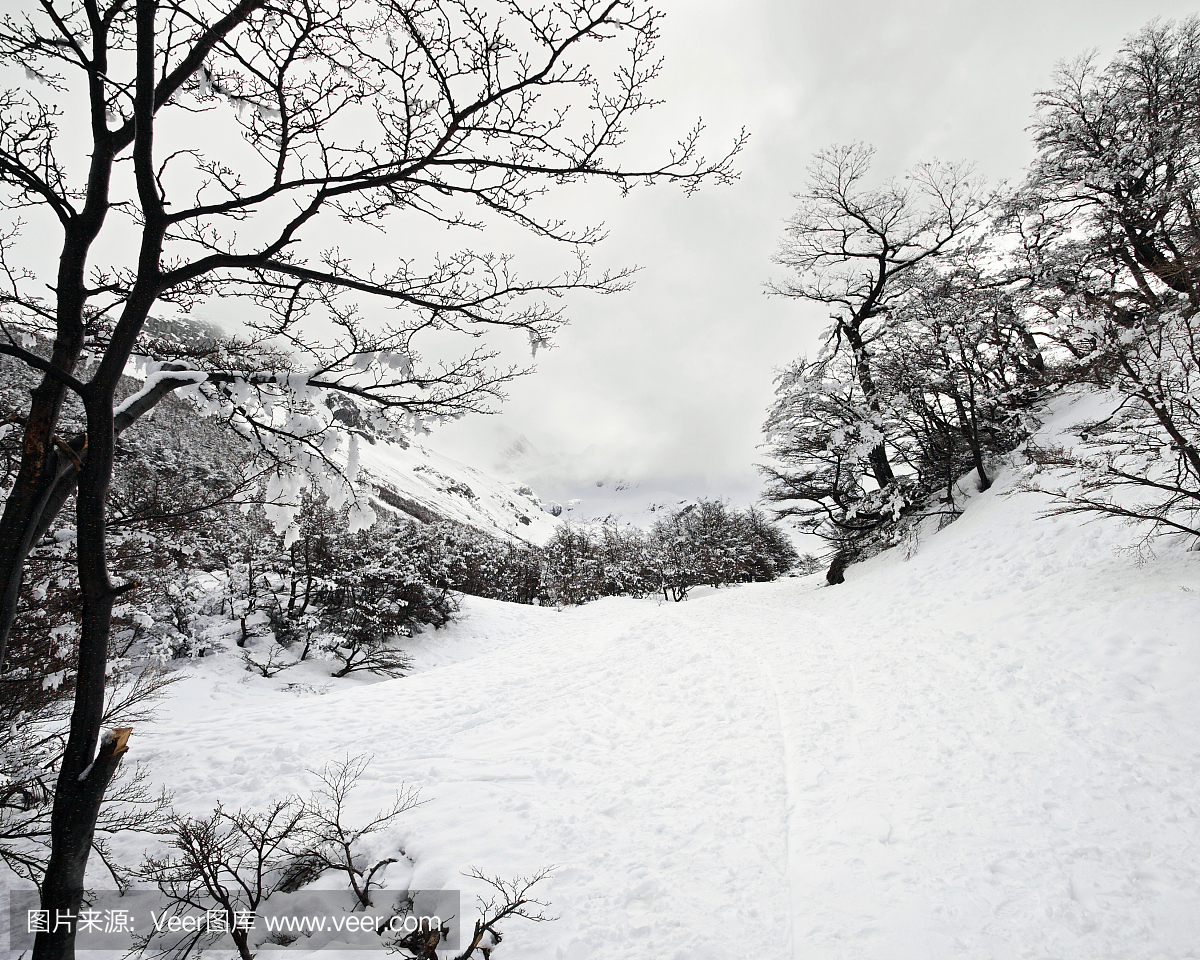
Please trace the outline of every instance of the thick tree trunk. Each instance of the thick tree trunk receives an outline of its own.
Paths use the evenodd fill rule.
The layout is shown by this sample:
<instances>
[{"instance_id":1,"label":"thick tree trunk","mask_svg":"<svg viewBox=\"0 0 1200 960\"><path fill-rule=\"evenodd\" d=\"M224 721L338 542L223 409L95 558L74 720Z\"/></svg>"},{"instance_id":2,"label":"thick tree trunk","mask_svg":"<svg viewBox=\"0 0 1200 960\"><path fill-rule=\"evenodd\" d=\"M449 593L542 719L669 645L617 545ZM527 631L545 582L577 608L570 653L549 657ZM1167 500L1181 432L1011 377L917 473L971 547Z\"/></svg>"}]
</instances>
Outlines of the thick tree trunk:
<instances>
[{"instance_id":1,"label":"thick tree trunk","mask_svg":"<svg viewBox=\"0 0 1200 960\"><path fill-rule=\"evenodd\" d=\"M991 481L985 470L981 445L979 441L977 425L974 420L969 414L961 397L955 394L954 399L961 429L967 441L972 454L973 463L979 478L979 488L981 492L990 489Z\"/></svg>"},{"instance_id":2,"label":"thick tree trunk","mask_svg":"<svg viewBox=\"0 0 1200 960\"><path fill-rule=\"evenodd\" d=\"M51 855L42 891L42 907L53 918L78 915L97 814L106 789L116 769L124 744L111 739L96 753L103 718L108 645L113 604L117 593L108 575L106 540L106 506L113 468L117 422L114 406L116 388L140 331L156 299L165 221L153 169L154 61L155 0L137 0L137 20L134 167L144 220L136 281L96 372L83 392L87 422L87 459L81 463L77 492L77 569L83 600L74 710L55 793L51 827ZM34 960L74 960L74 928L55 931L51 923L51 933L38 933L33 954ZM161 394L146 395L142 402L152 405Z\"/></svg>"},{"instance_id":3,"label":"thick tree trunk","mask_svg":"<svg viewBox=\"0 0 1200 960\"><path fill-rule=\"evenodd\" d=\"M843 331L854 354L857 377L869 409L874 413L878 414L882 411L878 399L877 389L872 377L870 358L856 324L843 324ZM882 442L869 453L868 461L877 484L882 490L894 481L894 475L884 444Z\"/></svg>"},{"instance_id":4,"label":"thick tree trunk","mask_svg":"<svg viewBox=\"0 0 1200 960\"><path fill-rule=\"evenodd\" d=\"M845 550L838 552L834 557L826 574L826 580L829 585L837 585L845 582L844 570L848 562L849 558Z\"/></svg>"},{"instance_id":5,"label":"thick tree trunk","mask_svg":"<svg viewBox=\"0 0 1200 960\"><path fill-rule=\"evenodd\" d=\"M152 173L152 131L154 116L154 52L155 0L137 0L137 86L133 112L136 117L134 164L145 217L138 263L138 279L91 382L84 389L84 407L88 420L88 458L80 462L77 493L77 567L83 600L83 615L73 712L50 818L50 860L42 886L42 908L52 919L49 932L36 935L33 960L74 960L74 924L59 926L52 921L60 917L78 917L96 818L125 746L125 737L106 737L97 755L104 712L104 685L108 664L108 640L117 590L109 579L106 512L118 427L113 406L116 387L156 297L164 224ZM109 144L108 133L97 133L97 143ZM79 259L79 289L82 294L83 259ZM151 406L161 394L142 400ZM103 194L107 199L107 167ZM103 210L96 223L97 231L103 219Z\"/></svg>"},{"instance_id":6,"label":"thick tree trunk","mask_svg":"<svg viewBox=\"0 0 1200 960\"><path fill-rule=\"evenodd\" d=\"M115 447L112 390L97 390L87 398L89 456L80 475L77 494L77 567L83 602L74 710L57 783L52 814L52 851L42 890L42 906L52 920L50 933L39 933L35 942L33 960L69 960L74 957L74 924L56 928L55 918L78 916L97 814L106 789L118 765L125 744L109 737L96 754L104 708L106 666L111 614L116 593L108 575L106 545L106 504Z\"/></svg>"},{"instance_id":7,"label":"thick tree trunk","mask_svg":"<svg viewBox=\"0 0 1200 960\"><path fill-rule=\"evenodd\" d=\"M36 540L38 530L45 531L67 496L53 497L64 459L55 447L54 440L67 388L62 380L47 373L32 392L29 417L24 431L21 465L0 520L0 666L4 660L8 638L15 615L25 561ZM84 343L82 316L86 248L68 233L61 256L58 277L57 333L50 360L55 369L69 375L75 371Z\"/></svg>"},{"instance_id":8,"label":"thick tree trunk","mask_svg":"<svg viewBox=\"0 0 1200 960\"><path fill-rule=\"evenodd\" d=\"M870 452L868 459L874 478L881 489L886 487L894 481L894 474L882 442Z\"/></svg>"},{"instance_id":9,"label":"thick tree trunk","mask_svg":"<svg viewBox=\"0 0 1200 960\"><path fill-rule=\"evenodd\" d=\"M1018 333L1025 349L1029 365L1038 375L1044 376L1046 372L1046 366L1044 357L1036 340L1024 324L1018 323Z\"/></svg>"},{"instance_id":10,"label":"thick tree trunk","mask_svg":"<svg viewBox=\"0 0 1200 960\"><path fill-rule=\"evenodd\" d=\"M116 728L104 739L94 761L68 781L62 775L57 786L52 824L56 841L51 863L42 886L41 907L47 910L51 932L37 934L33 955L38 960L69 960L74 956L76 923L82 901L84 876L93 838L96 819L105 792L127 748L126 744L131 728Z\"/></svg>"}]
</instances>

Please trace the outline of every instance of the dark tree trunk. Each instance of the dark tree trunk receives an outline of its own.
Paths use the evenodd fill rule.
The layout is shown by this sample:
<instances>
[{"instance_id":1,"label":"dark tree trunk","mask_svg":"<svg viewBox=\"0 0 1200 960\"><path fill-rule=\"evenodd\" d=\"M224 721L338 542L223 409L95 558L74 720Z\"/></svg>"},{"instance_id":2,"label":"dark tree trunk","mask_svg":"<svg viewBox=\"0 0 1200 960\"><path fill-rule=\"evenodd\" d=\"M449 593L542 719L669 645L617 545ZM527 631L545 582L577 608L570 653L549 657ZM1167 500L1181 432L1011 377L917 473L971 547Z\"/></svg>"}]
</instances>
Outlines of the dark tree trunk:
<instances>
[{"instance_id":1,"label":"dark tree trunk","mask_svg":"<svg viewBox=\"0 0 1200 960\"><path fill-rule=\"evenodd\" d=\"M115 447L111 390L98 390L87 398L89 456L80 475L77 494L77 567L83 602L75 696L69 736L58 777L52 815L52 850L42 890L42 907L51 917L78 916L84 888L84 878L97 815L107 787L117 767L124 744L110 739L96 752L104 709L105 683L111 612L116 592L108 575L106 545L106 504ZM54 931L36 935L33 960L63 960L74 956L75 930L71 927Z\"/></svg>"},{"instance_id":2,"label":"dark tree trunk","mask_svg":"<svg viewBox=\"0 0 1200 960\"><path fill-rule=\"evenodd\" d=\"M113 468L117 419L114 409L115 389L158 292L161 248L165 224L153 174L154 54L155 0L137 0L137 76L134 108L135 118L134 166L144 217L136 281L97 370L82 392L87 421L87 458L79 463L77 492L77 571L83 600L74 708L57 784L51 818L51 853L40 902L51 918L78 915L97 816L107 787L117 768L128 735L107 738L96 753L103 719L108 646L113 602L122 588L114 588L108 574L106 540L106 506ZM56 932L51 922L51 932L36 935L33 960L74 960L74 925ZM84 246L78 266L79 294L78 312L81 317ZM107 134L94 133L98 143L110 144ZM107 209L107 166L102 199ZM94 127L98 102L93 95ZM137 418L135 409L122 419ZM89 206L94 184L89 180ZM105 126L101 108L99 126ZM101 211L95 231L104 219ZM158 398L146 398L151 406Z\"/></svg>"},{"instance_id":3,"label":"dark tree trunk","mask_svg":"<svg viewBox=\"0 0 1200 960\"><path fill-rule=\"evenodd\" d=\"M972 454L973 463L979 478L979 488L981 492L990 489L991 481L985 470L981 445L979 441L977 423L969 414L961 397L956 392L954 399L961 428Z\"/></svg>"},{"instance_id":4,"label":"dark tree trunk","mask_svg":"<svg viewBox=\"0 0 1200 960\"><path fill-rule=\"evenodd\" d=\"M1029 366L1039 375L1045 376L1046 366L1044 357L1036 340L1024 324L1018 324L1018 333L1025 348Z\"/></svg>"},{"instance_id":5,"label":"dark tree trunk","mask_svg":"<svg viewBox=\"0 0 1200 960\"><path fill-rule=\"evenodd\" d=\"M844 570L849 560L847 553L843 550L838 552L834 557L828 570L826 576L827 583L831 585L841 584L845 582Z\"/></svg>"},{"instance_id":6,"label":"dark tree trunk","mask_svg":"<svg viewBox=\"0 0 1200 960\"><path fill-rule=\"evenodd\" d=\"M93 838L95 821L105 792L126 750L130 728L117 728L101 745L94 762L68 779L61 775L57 786L52 824L56 846L42 887L41 908L49 910L51 933L37 933L33 954L35 960L69 960L75 955L75 923L82 901L84 876ZM68 917L72 919L56 931L56 919Z\"/></svg>"}]
</instances>

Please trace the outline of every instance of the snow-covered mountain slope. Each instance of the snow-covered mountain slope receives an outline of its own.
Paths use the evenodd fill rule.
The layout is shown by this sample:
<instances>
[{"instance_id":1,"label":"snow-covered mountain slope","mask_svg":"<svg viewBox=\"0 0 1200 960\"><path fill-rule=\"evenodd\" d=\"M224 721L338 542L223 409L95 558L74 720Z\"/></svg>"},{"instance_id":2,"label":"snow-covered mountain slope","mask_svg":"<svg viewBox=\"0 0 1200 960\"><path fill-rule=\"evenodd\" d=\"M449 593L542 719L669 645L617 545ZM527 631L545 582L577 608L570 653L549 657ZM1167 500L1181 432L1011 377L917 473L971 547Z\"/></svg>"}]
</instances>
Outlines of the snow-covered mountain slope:
<instances>
[{"instance_id":1,"label":"snow-covered mountain slope","mask_svg":"<svg viewBox=\"0 0 1200 960\"><path fill-rule=\"evenodd\" d=\"M427 800L372 852L413 857L387 868L389 887L461 888L468 905L481 886L461 875L470 866L507 877L555 866L541 891L555 922L507 922L501 955L531 960L794 958L1150 958L1194 956L1200 933L1200 557L1164 542L1140 559L1128 549L1134 532L1111 522L1037 518L1046 501L1018 490L1020 468L1013 466L907 562L897 551L847 569L847 583L828 588L819 576L723 590L678 605L616 598L561 611L468 599L459 623L413 641L418 672L393 682L343 682L315 697L320 665L270 681L248 675L232 657L202 660L133 751L190 811L261 802L312 785L306 770L351 752L375 755L355 811L371 815L402 781L419 786Z\"/></svg>"},{"instance_id":2,"label":"snow-covered mountain slope","mask_svg":"<svg viewBox=\"0 0 1200 960\"><path fill-rule=\"evenodd\" d=\"M359 462L369 476L365 478L379 487L379 498L385 505L425 520L445 518L500 536L510 536L536 544L545 543L552 535L558 520L546 511L529 486L497 480L474 468L415 443L406 447L390 443L379 442L360 445Z\"/></svg>"}]
</instances>

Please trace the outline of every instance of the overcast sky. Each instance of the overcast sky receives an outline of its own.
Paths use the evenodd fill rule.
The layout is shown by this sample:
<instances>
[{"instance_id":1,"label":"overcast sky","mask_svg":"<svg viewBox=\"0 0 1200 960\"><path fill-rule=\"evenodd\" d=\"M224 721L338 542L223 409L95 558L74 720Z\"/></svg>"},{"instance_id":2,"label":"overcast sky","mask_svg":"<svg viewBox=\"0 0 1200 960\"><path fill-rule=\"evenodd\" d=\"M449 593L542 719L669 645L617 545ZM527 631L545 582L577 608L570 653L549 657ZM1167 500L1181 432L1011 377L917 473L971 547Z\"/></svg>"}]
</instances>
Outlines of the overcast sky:
<instances>
[{"instance_id":1,"label":"overcast sky","mask_svg":"<svg viewBox=\"0 0 1200 960\"><path fill-rule=\"evenodd\" d=\"M437 431L432 445L487 470L497 445L517 434L525 435L549 465L541 477L545 495L566 496L572 482L621 477L685 495L718 494L742 503L757 497L760 428L772 396L773 370L813 346L824 314L793 301L764 297L762 284L778 269L769 262L811 153L825 145L859 139L877 145L876 172L888 176L929 158L970 160L991 179L1018 179L1031 156L1028 133L1034 91L1045 87L1056 63L1095 47L1107 61L1124 38L1154 17L1179 18L1194 12L1194 4L1127 0L1047 0L1014 2L830 0L666 0L661 50L667 62L657 91L668 102L655 113L655 130L682 131L702 115L714 152L744 124L753 136L740 162L741 181L732 187L710 187L689 200L668 186L636 190L623 201L607 196L603 215L611 234L597 255L599 261L643 267L633 290L618 296L577 298L555 350L537 355L538 374L514 385L502 415L465 421ZM633 156L648 142L635 135L629 146ZM585 219L595 212L591 203L579 209Z\"/></svg>"},{"instance_id":2,"label":"overcast sky","mask_svg":"<svg viewBox=\"0 0 1200 960\"><path fill-rule=\"evenodd\" d=\"M538 374L514 385L501 415L464 421L435 432L434 446L486 469L493 465L496 446L523 434L549 464L557 497L576 481L621 477L687 495L720 494L742 503L757 497L760 428L772 396L773 370L812 347L824 315L798 302L763 296L763 283L779 270L769 262L811 153L827 144L860 139L877 145L876 172L889 176L930 158L970 160L990 179L1018 180L1031 155L1027 131L1035 91L1046 86L1055 63L1096 47L1106 61L1125 37L1155 16L1179 18L1195 11L1193 3L1119 0L1044 0L1033 2L758 0L667 0L661 48L667 63L657 91L668 103L656 111L656 128L681 131L702 115L715 150L744 124L753 135L740 161L741 181L731 187L710 187L689 200L667 186L637 191L604 209L609 235L597 258L642 267L634 289L619 296L575 299L555 350L538 355Z\"/></svg>"}]
</instances>

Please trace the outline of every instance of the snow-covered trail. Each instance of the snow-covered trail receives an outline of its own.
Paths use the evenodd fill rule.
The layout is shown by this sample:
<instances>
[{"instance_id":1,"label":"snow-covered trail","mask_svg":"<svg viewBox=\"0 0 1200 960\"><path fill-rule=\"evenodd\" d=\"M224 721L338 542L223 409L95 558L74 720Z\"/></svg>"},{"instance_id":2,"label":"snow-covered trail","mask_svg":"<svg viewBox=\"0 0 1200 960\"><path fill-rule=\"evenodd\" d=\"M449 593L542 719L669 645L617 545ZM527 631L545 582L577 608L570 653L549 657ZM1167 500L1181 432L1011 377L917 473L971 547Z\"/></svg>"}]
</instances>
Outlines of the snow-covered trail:
<instances>
[{"instance_id":1,"label":"snow-covered trail","mask_svg":"<svg viewBox=\"0 0 1200 960\"><path fill-rule=\"evenodd\" d=\"M220 796L251 804L304 786L303 769L350 752L375 755L361 806L378 805L399 781L420 784L431 802L406 817L405 849L417 862L412 876L389 875L389 886L458 887L468 865L508 876L556 867L544 893L561 919L541 926L509 924L517 956L581 957L727 957L730 943L762 942L769 956L789 956L786 790L779 722L768 680L757 663L714 634L697 637L687 608L621 600L563 613L474 601L454 638L429 637L430 654L474 654L405 679L301 700L256 694L252 684L221 682L209 696L176 704L177 722L156 732L152 767L188 771L175 786L177 803L202 811ZM241 692L254 702L227 706ZM213 749L228 755L228 762L213 762Z\"/></svg>"},{"instance_id":2,"label":"snow-covered trail","mask_svg":"<svg viewBox=\"0 0 1200 960\"><path fill-rule=\"evenodd\" d=\"M299 697L238 671L189 679L148 741L148 761L176 790L177 803L201 812L219 799L248 805L306 785L305 769L351 752L375 755L358 803L373 811L401 781L420 785L429 802L406 815L401 842L415 864L389 868L388 886L477 888L460 877L468 865L507 876L556 867L542 891L558 921L508 924L503 954L527 960L653 958L1189 957L1200 936L1200 559L1167 549L1143 564L1113 550L1130 536L1121 526L1035 519L1034 495L1007 496L1004 478L907 562L894 554L851 569L846 585L827 589L814 577L728 590L680 604L615 599L561 612L470 600L464 621L418 641L418 672L404 679Z\"/></svg>"}]
</instances>

